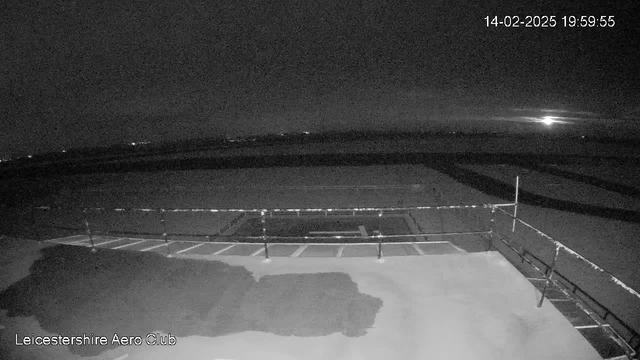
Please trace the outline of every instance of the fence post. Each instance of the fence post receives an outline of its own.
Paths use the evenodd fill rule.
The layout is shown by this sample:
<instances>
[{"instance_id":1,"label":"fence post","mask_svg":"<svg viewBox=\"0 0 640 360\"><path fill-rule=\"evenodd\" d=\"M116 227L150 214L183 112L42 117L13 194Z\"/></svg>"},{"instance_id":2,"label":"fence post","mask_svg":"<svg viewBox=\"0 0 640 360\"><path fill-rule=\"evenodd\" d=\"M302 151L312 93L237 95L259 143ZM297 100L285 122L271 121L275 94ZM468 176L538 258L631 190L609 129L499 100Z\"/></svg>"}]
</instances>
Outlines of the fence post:
<instances>
[{"instance_id":1,"label":"fence post","mask_svg":"<svg viewBox=\"0 0 640 360\"><path fill-rule=\"evenodd\" d=\"M37 208L33 207L31 209L31 216L32 224L34 231L34 235L35 239L39 242L41 242L41 238L38 230L38 226L35 213L36 213L36 209Z\"/></svg>"},{"instance_id":2,"label":"fence post","mask_svg":"<svg viewBox=\"0 0 640 360\"><path fill-rule=\"evenodd\" d=\"M378 259L381 259L382 255L382 230L381 226L382 216L382 211L380 211L379 214L379 221L378 240Z\"/></svg>"},{"instance_id":3,"label":"fence post","mask_svg":"<svg viewBox=\"0 0 640 360\"><path fill-rule=\"evenodd\" d=\"M493 239L495 231L495 216L496 208L493 206L491 206L491 210L490 229L489 240L488 242L487 251L491 251L493 248Z\"/></svg>"},{"instance_id":4,"label":"fence post","mask_svg":"<svg viewBox=\"0 0 640 360\"><path fill-rule=\"evenodd\" d=\"M95 247L94 243L90 226L88 220L87 209L85 208L84 207L83 211L85 227L86 232L89 238L91 245L91 252L94 253L97 251Z\"/></svg>"},{"instance_id":5,"label":"fence post","mask_svg":"<svg viewBox=\"0 0 640 360\"><path fill-rule=\"evenodd\" d=\"M265 258L268 259L269 259L268 248L266 232L266 227L265 212L261 210L262 235L264 246Z\"/></svg>"},{"instance_id":6,"label":"fence post","mask_svg":"<svg viewBox=\"0 0 640 360\"><path fill-rule=\"evenodd\" d=\"M545 298L548 287L551 279L553 275L554 271L555 264L559 254L560 246L561 245L556 245L556 250L552 261L549 268L550 272L550 274L546 277L546 281L544 287L542 291L540 300L537 306L539 308L541 307Z\"/></svg>"},{"instance_id":7,"label":"fence post","mask_svg":"<svg viewBox=\"0 0 640 360\"><path fill-rule=\"evenodd\" d=\"M515 232L515 227L516 223L518 206L519 190L519 176L517 176L516 179L515 199L514 211L513 216L512 232Z\"/></svg>"},{"instance_id":8,"label":"fence post","mask_svg":"<svg viewBox=\"0 0 640 360\"><path fill-rule=\"evenodd\" d=\"M164 239L167 250L167 257L171 257L169 256L171 255L170 250L167 235L166 229L165 218L165 209L162 209L160 210L161 214L161 222L163 234L163 239Z\"/></svg>"}]
</instances>

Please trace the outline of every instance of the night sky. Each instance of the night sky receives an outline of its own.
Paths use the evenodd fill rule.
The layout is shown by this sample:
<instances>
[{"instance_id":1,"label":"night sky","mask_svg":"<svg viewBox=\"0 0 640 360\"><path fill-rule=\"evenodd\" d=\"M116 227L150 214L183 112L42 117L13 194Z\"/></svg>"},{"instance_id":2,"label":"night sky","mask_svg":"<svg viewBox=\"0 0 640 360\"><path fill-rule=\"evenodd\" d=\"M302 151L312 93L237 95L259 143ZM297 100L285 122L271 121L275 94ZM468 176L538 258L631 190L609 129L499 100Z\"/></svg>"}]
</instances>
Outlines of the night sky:
<instances>
[{"instance_id":1,"label":"night sky","mask_svg":"<svg viewBox=\"0 0 640 360\"><path fill-rule=\"evenodd\" d=\"M574 127L640 137L636 121L640 116L640 11L636 0L596 1L526 1L527 7L512 1L419 1L415 4L377 0L301 0L145 1L117 0L112 1L8 0L0 5L1 63L0 157L86 146L98 146L137 141L157 141L226 135L233 136L264 133L341 130L428 130L439 129L527 131L554 131L536 123L544 116L552 116L556 127ZM515 28L486 26L485 16L497 16L502 20L505 15L555 15L557 24L552 28ZM614 28L571 28L563 26L564 15L615 16Z\"/></svg>"}]
</instances>

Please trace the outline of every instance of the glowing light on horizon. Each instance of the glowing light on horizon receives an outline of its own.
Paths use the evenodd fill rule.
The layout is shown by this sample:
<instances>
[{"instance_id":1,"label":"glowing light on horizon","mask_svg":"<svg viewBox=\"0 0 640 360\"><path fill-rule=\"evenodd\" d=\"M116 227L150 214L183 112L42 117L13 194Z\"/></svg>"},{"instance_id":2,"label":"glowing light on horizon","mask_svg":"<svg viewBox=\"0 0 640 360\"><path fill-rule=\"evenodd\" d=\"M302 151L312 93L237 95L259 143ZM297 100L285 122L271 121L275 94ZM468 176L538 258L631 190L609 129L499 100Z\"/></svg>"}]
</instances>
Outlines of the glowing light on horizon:
<instances>
[{"instance_id":1,"label":"glowing light on horizon","mask_svg":"<svg viewBox=\"0 0 640 360\"><path fill-rule=\"evenodd\" d=\"M541 122L547 126L551 126L552 124L556 122L554 118L550 116L546 116L542 118Z\"/></svg>"}]
</instances>

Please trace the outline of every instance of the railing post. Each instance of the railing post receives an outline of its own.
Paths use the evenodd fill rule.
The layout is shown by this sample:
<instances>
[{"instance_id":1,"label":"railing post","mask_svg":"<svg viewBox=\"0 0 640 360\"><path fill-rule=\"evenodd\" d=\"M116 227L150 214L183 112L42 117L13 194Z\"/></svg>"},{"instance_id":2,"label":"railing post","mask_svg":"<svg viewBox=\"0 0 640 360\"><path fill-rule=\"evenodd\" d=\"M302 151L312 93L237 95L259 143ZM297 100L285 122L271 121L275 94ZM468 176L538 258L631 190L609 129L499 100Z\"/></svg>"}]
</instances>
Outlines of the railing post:
<instances>
[{"instance_id":1,"label":"railing post","mask_svg":"<svg viewBox=\"0 0 640 360\"><path fill-rule=\"evenodd\" d=\"M515 199L514 211L513 216L512 232L515 232L515 227L516 223L518 206L519 192L519 176L517 176L516 179Z\"/></svg>"},{"instance_id":2,"label":"railing post","mask_svg":"<svg viewBox=\"0 0 640 360\"><path fill-rule=\"evenodd\" d=\"M489 239L487 249L487 251L491 251L493 248L493 239L495 231L495 223L496 209L493 205L491 208L490 228Z\"/></svg>"},{"instance_id":3,"label":"railing post","mask_svg":"<svg viewBox=\"0 0 640 360\"><path fill-rule=\"evenodd\" d=\"M263 241L264 243L264 247L265 259L269 259L268 248L266 232L266 227L265 212L261 211L262 234Z\"/></svg>"},{"instance_id":4,"label":"railing post","mask_svg":"<svg viewBox=\"0 0 640 360\"><path fill-rule=\"evenodd\" d=\"M91 245L91 252L94 253L97 251L94 243L90 226L88 220L87 209L85 208L84 207L83 211L85 227L86 232L89 238Z\"/></svg>"},{"instance_id":5,"label":"railing post","mask_svg":"<svg viewBox=\"0 0 640 360\"><path fill-rule=\"evenodd\" d=\"M537 306L539 308L541 307L545 298L548 287L551 279L554 273L555 264L559 255L560 245L556 245L556 250L551 264L549 268L550 272L550 274L546 277L546 281L544 287L542 291L540 300Z\"/></svg>"},{"instance_id":6,"label":"railing post","mask_svg":"<svg viewBox=\"0 0 640 360\"><path fill-rule=\"evenodd\" d=\"M161 222L163 234L163 238L165 242L165 245L167 249L167 257L169 257L171 255L168 241L166 228L165 217L165 209L161 209L160 212L161 218Z\"/></svg>"},{"instance_id":7,"label":"railing post","mask_svg":"<svg viewBox=\"0 0 640 360\"><path fill-rule=\"evenodd\" d=\"M380 211L379 214L379 228L377 236L378 236L378 259L381 259L382 255L382 230L381 226L382 216L382 211Z\"/></svg>"}]
</instances>

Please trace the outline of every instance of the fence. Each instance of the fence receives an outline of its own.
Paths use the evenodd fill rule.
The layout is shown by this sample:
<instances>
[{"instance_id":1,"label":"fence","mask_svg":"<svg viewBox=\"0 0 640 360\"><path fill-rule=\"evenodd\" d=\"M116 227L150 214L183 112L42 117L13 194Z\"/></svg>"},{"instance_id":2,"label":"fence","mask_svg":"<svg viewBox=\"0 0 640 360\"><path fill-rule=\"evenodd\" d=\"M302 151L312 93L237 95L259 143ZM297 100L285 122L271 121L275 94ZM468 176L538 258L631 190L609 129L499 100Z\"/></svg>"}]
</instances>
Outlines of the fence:
<instances>
[{"instance_id":1,"label":"fence","mask_svg":"<svg viewBox=\"0 0 640 360\"><path fill-rule=\"evenodd\" d=\"M587 258L528 223L499 207L493 207L491 238L493 246L522 271L524 265L532 276L541 275L544 281L539 302L536 306L541 306L551 288L558 289L569 298L617 343L621 346L629 358L637 358L640 346L640 336L637 329L640 329L640 320L637 315L640 311L640 294L622 281Z\"/></svg>"},{"instance_id":2,"label":"fence","mask_svg":"<svg viewBox=\"0 0 640 360\"><path fill-rule=\"evenodd\" d=\"M43 229L42 222L53 222L59 224L51 228L72 232L85 231L91 240L96 235L133 235L145 237L162 237L166 242L171 238L180 238L180 241L226 241L267 244L317 241L345 243L372 244L415 242L434 237L471 236L480 237L488 235L490 230L487 226L482 224L482 218L488 216L493 206L511 206L514 204L480 204L474 205L420 206L409 207L327 208L216 209L210 208L175 209L155 208L84 208L80 214L68 208L43 206L34 209L56 215L40 220L36 228ZM296 218L359 217L358 221L370 224L369 229L375 229L372 234L355 231L333 231L318 232L312 235L287 234L267 225L273 217L282 218ZM446 212L448 228L429 226L431 216L430 212ZM256 224L240 233L234 227L251 220L260 224L256 231ZM168 216L180 216L185 214L201 217L186 222L185 217L172 218L179 226L169 221ZM200 228L200 232L183 232L177 231L186 228ZM407 224L413 229L401 229L402 224ZM82 224L82 227L68 225L73 223ZM399 217L407 217L399 221L392 221ZM216 218L204 218L205 214Z\"/></svg>"},{"instance_id":3,"label":"fence","mask_svg":"<svg viewBox=\"0 0 640 360\"><path fill-rule=\"evenodd\" d=\"M113 222L122 227L133 226L137 232L125 229L119 233L154 237L162 236L169 254L168 238L177 236L192 237L180 241L240 241L264 246L264 257L269 258L269 245L294 242L335 241L341 244L362 244L377 245L377 257L382 258L384 245L388 243L419 243L441 238L460 240L468 236L476 247L464 246L466 251L498 250L521 271L541 275L544 282L537 307L541 306L552 287L559 289L569 297L622 347L629 357L635 358L639 352L640 338L637 330L640 326L640 294L622 281L593 262L518 217L518 194L519 188L517 179L515 202L499 204L366 207L308 208L110 208L99 207L85 208L79 213L67 208L42 206L34 209L47 212L57 211L66 213L76 224L81 222L94 250L93 237L98 234L117 234L118 231L96 229L97 222L96 214L112 216L106 222ZM351 230L342 234L333 234L306 236L279 234L270 229L270 220L274 217L332 217L365 216L377 218L378 225L373 234L352 234ZM173 222L184 223L186 219L178 217L186 214L190 216L210 215L217 216L221 226L214 228L203 226L203 231L198 233L179 232L180 228L173 226ZM391 225L383 221L394 216L406 216L413 229L409 232L393 233ZM254 219L254 231L240 235L228 233L248 219ZM186 226L192 228L194 224L209 224L206 219L201 218L194 221L186 221ZM449 224L449 228L434 226L439 216L442 224ZM67 230L76 232L81 228L75 227ZM513 212L504 210L512 206ZM525 271L523 265L529 266ZM33 216L34 225L37 219Z\"/></svg>"}]
</instances>

